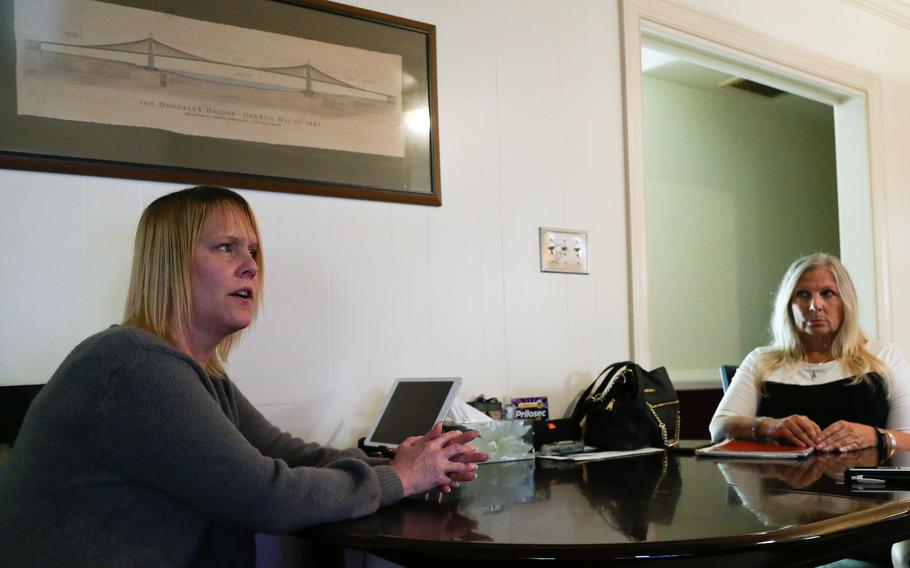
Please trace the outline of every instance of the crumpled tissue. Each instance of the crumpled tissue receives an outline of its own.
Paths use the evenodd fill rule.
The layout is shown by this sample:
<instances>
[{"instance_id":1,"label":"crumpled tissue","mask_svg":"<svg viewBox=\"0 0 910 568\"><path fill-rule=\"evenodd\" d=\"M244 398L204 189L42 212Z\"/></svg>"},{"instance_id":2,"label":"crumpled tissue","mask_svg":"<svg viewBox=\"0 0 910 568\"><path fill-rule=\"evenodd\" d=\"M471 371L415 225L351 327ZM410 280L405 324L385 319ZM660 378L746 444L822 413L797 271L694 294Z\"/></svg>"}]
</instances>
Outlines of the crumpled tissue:
<instances>
[{"instance_id":1,"label":"crumpled tissue","mask_svg":"<svg viewBox=\"0 0 910 568\"><path fill-rule=\"evenodd\" d=\"M500 421L470 422L461 424L466 427L478 431L479 436L470 442L478 451L490 454L490 458L487 463L530 459L534 458L532 423L528 421L516 420L504 420Z\"/></svg>"}]
</instances>

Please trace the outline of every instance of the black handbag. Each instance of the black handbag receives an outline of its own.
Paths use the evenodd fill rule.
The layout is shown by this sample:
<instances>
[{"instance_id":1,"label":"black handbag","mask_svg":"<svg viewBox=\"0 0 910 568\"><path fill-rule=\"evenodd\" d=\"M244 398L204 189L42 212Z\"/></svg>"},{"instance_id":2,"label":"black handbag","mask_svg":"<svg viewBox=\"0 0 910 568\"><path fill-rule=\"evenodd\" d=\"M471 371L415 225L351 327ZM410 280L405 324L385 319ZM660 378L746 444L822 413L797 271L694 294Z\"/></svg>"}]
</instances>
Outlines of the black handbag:
<instances>
[{"instance_id":1,"label":"black handbag","mask_svg":"<svg viewBox=\"0 0 910 568\"><path fill-rule=\"evenodd\" d=\"M661 367L648 372L631 361L613 363L604 369L580 397L572 413L572 419L583 426L585 444L606 450L629 450L647 447L675 447L679 444L680 421L678 397L665 368Z\"/></svg>"}]
</instances>

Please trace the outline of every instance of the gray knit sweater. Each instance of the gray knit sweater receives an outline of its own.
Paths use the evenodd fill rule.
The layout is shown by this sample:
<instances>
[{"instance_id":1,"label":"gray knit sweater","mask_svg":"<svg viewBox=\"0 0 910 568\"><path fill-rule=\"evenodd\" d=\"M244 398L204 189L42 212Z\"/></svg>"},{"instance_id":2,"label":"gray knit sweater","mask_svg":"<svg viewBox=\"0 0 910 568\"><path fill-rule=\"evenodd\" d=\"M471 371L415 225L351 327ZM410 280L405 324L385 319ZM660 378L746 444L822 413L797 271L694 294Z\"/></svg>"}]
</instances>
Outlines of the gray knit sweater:
<instances>
[{"instance_id":1,"label":"gray knit sweater","mask_svg":"<svg viewBox=\"0 0 910 568\"><path fill-rule=\"evenodd\" d=\"M83 341L66 359L30 407L9 461L0 470L0 566L155 566L251 566L254 562L253 532L286 533L309 525L365 515L402 497L401 482L390 466L370 462L359 450L336 450L305 442L273 427L228 380L212 380L197 363L159 338L132 327L116 326Z\"/></svg>"}]
</instances>

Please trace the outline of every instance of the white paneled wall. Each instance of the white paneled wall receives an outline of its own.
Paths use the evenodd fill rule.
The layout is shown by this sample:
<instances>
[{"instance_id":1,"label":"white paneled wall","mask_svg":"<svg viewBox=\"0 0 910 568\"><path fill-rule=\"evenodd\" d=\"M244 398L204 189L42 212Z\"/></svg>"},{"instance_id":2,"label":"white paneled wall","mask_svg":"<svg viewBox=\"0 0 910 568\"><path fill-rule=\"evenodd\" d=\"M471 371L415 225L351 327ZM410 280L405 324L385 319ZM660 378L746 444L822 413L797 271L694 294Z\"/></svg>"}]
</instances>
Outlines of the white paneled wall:
<instances>
[{"instance_id":1,"label":"white paneled wall","mask_svg":"<svg viewBox=\"0 0 910 568\"><path fill-rule=\"evenodd\" d=\"M87 276L87 251L86 200L83 181L72 177L62 178L15 172L3 172L0 184L3 193L0 238L7 245L0 248L0 261L5 268L7 293L0 304L0 376L4 382L44 382L53 368L48 359L60 360L66 345L74 345L85 333L87 326L87 306L90 292L97 284Z\"/></svg>"},{"instance_id":2,"label":"white paneled wall","mask_svg":"<svg viewBox=\"0 0 910 568\"><path fill-rule=\"evenodd\" d=\"M358 6L434 23L437 27L443 207L436 208L245 191L259 218L266 260L265 304L259 319L231 356L230 374L250 399L275 423L306 438L337 445L349 445L365 432L390 382L397 376L463 376L462 397L544 394L558 413L602 365L629 355L618 14L615 1L388 0L356 2ZM9 285L0 305L0 384L45 382L68 351L82 338L120 320L128 276L133 232L143 205L176 185L0 170L0 257ZM592 273L588 276L541 274L538 266L537 229L540 225L589 230Z\"/></svg>"}]
</instances>

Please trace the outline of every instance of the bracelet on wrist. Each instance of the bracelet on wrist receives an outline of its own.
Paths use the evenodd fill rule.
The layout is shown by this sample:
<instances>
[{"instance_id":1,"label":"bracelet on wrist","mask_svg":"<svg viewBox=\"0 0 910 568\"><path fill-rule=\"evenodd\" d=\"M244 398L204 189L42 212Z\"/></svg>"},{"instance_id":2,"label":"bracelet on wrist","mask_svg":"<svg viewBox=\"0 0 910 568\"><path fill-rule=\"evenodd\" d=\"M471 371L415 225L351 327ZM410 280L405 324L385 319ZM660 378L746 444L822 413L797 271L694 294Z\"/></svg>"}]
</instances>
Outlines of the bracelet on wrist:
<instances>
[{"instance_id":1,"label":"bracelet on wrist","mask_svg":"<svg viewBox=\"0 0 910 568\"><path fill-rule=\"evenodd\" d=\"M879 457L879 461L884 461L888 456L887 446L888 442L887 437L883 429L877 427L875 428L876 438L876 447Z\"/></svg>"},{"instance_id":2,"label":"bracelet on wrist","mask_svg":"<svg viewBox=\"0 0 910 568\"><path fill-rule=\"evenodd\" d=\"M895 436L891 431L880 428L876 428L877 440L877 448L881 462L888 459L894 454L897 445Z\"/></svg>"},{"instance_id":3,"label":"bracelet on wrist","mask_svg":"<svg viewBox=\"0 0 910 568\"><path fill-rule=\"evenodd\" d=\"M767 417L756 417L752 423L751 431L751 435L752 439L757 441L761 439L760 433L760 429L762 421Z\"/></svg>"}]
</instances>

